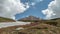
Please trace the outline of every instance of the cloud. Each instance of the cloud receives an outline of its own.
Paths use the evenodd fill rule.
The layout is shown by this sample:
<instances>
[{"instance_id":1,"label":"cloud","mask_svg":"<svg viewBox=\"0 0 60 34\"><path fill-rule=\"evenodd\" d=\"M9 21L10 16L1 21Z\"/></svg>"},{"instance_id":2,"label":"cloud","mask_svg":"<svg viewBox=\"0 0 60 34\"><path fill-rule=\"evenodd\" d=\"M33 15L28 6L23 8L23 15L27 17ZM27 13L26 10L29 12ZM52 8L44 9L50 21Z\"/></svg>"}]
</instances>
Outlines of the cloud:
<instances>
[{"instance_id":1,"label":"cloud","mask_svg":"<svg viewBox=\"0 0 60 34\"><path fill-rule=\"evenodd\" d=\"M44 18L48 19L59 18L60 18L60 0L55 0L51 2L49 3L51 4L49 4L47 9L43 10L42 11L43 14L47 16Z\"/></svg>"},{"instance_id":2,"label":"cloud","mask_svg":"<svg viewBox=\"0 0 60 34\"><path fill-rule=\"evenodd\" d=\"M39 0L42 1L44 0Z\"/></svg>"},{"instance_id":3,"label":"cloud","mask_svg":"<svg viewBox=\"0 0 60 34\"><path fill-rule=\"evenodd\" d=\"M29 5L28 4L24 5L23 2L22 4L20 0L0 0L0 17L5 17L15 19L15 15L19 13L21 13L28 9L29 7Z\"/></svg>"},{"instance_id":4,"label":"cloud","mask_svg":"<svg viewBox=\"0 0 60 34\"><path fill-rule=\"evenodd\" d=\"M33 0L30 5L34 7L35 7L36 4L43 1L44 0Z\"/></svg>"},{"instance_id":5,"label":"cloud","mask_svg":"<svg viewBox=\"0 0 60 34\"><path fill-rule=\"evenodd\" d=\"M44 0L34 0L37 2L42 2Z\"/></svg>"},{"instance_id":6,"label":"cloud","mask_svg":"<svg viewBox=\"0 0 60 34\"><path fill-rule=\"evenodd\" d=\"M33 6L37 3L32 2L31 5Z\"/></svg>"}]
</instances>

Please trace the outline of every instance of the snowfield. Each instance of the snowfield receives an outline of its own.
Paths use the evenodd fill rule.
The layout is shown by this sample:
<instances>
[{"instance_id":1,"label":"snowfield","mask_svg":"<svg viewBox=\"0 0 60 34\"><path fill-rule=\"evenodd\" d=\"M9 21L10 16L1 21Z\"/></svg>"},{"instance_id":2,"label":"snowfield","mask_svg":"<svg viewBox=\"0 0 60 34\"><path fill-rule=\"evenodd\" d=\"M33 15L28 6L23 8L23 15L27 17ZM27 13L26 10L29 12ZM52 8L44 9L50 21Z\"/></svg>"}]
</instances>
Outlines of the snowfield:
<instances>
[{"instance_id":1,"label":"snowfield","mask_svg":"<svg viewBox=\"0 0 60 34\"><path fill-rule=\"evenodd\" d=\"M14 26L23 25L30 24L30 22L0 22L0 28L4 28Z\"/></svg>"}]
</instances>

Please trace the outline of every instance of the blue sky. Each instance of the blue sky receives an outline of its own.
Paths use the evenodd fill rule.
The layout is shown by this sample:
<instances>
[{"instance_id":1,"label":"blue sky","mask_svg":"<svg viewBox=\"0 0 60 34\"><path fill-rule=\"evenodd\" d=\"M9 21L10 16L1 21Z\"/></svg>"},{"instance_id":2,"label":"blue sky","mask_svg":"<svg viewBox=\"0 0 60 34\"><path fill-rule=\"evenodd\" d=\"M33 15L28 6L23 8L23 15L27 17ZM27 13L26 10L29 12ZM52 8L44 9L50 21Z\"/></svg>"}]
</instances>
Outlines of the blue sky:
<instances>
[{"instance_id":1,"label":"blue sky","mask_svg":"<svg viewBox=\"0 0 60 34\"><path fill-rule=\"evenodd\" d=\"M9 18L16 20L26 17L31 15L34 16L44 19L49 19L60 18L60 0L4 0L6 1L2 0L0 2L0 17L4 17Z\"/></svg>"},{"instance_id":2,"label":"blue sky","mask_svg":"<svg viewBox=\"0 0 60 34\"><path fill-rule=\"evenodd\" d=\"M30 4L34 2L35 3L36 3L34 6L30 5L30 9L29 7L24 13L21 13L16 15L16 19L20 19L31 15L34 16L38 17L43 19L45 17L44 13L43 15L41 11L48 8L48 4L52 1L54 0L44 0L40 2L39 0L27 0L29 1L25 0L21 0L21 2L25 4L27 2Z\"/></svg>"}]
</instances>

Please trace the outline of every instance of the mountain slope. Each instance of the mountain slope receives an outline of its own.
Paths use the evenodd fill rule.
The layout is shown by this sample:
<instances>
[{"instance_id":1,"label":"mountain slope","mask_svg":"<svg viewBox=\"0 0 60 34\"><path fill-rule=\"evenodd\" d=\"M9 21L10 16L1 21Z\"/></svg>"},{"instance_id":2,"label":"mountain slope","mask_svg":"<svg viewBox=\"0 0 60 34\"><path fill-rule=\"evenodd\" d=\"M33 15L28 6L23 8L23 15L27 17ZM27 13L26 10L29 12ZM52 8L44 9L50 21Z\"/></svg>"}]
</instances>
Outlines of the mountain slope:
<instances>
[{"instance_id":1,"label":"mountain slope","mask_svg":"<svg viewBox=\"0 0 60 34\"><path fill-rule=\"evenodd\" d=\"M38 25L27 27L24 29L19 31L19 34L23 33L26 34L60 34L60 28L58 27L47 24L38 24Z\"/></svg>"},{"instance_id":2,"label":"mountain slope","mask_svg":"<svg viewBox=\"0 0 60 34\"><path fill-rule=\"evenodd\" d=\"M15 22L15 20L7 18L1 17L0 18L0 22Z\"/></svg>"},{"instance_id":3,"label":"mountain slope","mask_svg":"<svg viewBox=\"0 0 60 34\"><path fill-rule=\"evenodd\" d=\"M60 27L60 18L56 18L54 19L46 20L45 23L50 24L55 24L55 25Z\"/></svg>"},{"instance_id":4,"label":"mountain slope","mask_svg":"<svg viewBox=\"0 0 60 34\"><path fill-rule=\"evenodd\" d=\"M18 33L18 34L60 34L60 18L57 18L57 19L51 19L51 20L40 20L38 22L35 22L35 21L31 22L31 24L26 24L26 25L23 25L18 27L22 27L23 29L21 29L19 30L19 28L18 28L18 30L10 28L10 29L8 28L9 30L8 31L10 31L10 29L12 29L12 32L15 34L15 33ZM13 32L15 30L15 32ZM35 18L33 19L34 20ZM11 33L11 32L8 32ZM27 20L29 20L27 19ZM21 23L23 23L21 22ZM31 17L30 17L31 18ZM1 19L2 20L2 19ZM31 19L30 19L31 20ZM23 20L22 20L23 21ZM29 21L28 21L29 22ZM26 22L27 23L27 22ZM14 23L15 24L15 23ZM19 23L18 23L19 24ZM58 27L59 26L59 27ZM14 28L14 27L13 27ZM7 29L7 28L6 28ZM7 31L7 30L6 30Z\"/></svg>"},{"instance_id":5,"label":"mountain slope","mask_svg":"<svg viewBox=\"0 0 60 34\"><path fill-rule=\"evenodd\" d=\"M40 19L40 18L33 16L29 16L18 20L19 21L39 21Z\"/></svg>"},{"instance_id":6,"label":"mountain slope","mask_svg":"<svg viewBox=\"0 0 60 34\"><path fill-rule=\"evenodd\" d=\"M27 22L25 21L30 22L36 22L43 23L51 25L58 26L60 27L60 18L56 18L48 20L44 20L36 17L34 16L30 16L23 18L17 21L22 21Z\"/></svg>"}]
</instances>

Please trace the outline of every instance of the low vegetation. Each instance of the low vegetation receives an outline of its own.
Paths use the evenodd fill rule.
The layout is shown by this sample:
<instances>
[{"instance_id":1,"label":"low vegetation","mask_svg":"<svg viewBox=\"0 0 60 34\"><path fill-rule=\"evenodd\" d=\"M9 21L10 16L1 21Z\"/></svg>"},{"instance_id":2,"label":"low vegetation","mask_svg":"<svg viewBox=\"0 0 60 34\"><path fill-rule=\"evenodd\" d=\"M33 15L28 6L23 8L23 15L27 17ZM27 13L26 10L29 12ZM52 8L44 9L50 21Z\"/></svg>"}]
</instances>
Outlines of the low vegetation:
<instances>
[{"instance_id":1,"label":"low vegetation","mask_svg":"<svg viewBox=\"0 0 60 34\"><path fill-rule=\"evenodd\" d=\"M60 18L55 18L57 19L45 20L41 20L33 21L35 20L31 21L27 20L25 21L31 22L31 25L30 26L26 25L27 26L23 27L27 29L21 30L18 32L21 34L21 33L28 34L60 34ZM32 25L33 22L34 24ZM23 21L23 20L22 19L22 21ZM35 24L35 23L36 23L37 24Z\"/></svg>"},{"instance_id":2,"label":"low vegetation","mask_svg":"<svg viewBox=\"0 0 60 34\"><path fill-rule=\"evenodd\" d=\"M1 17L0 18L0 22L15 22L15 20L7 18Z\"/></svg>"},{"instance_id":3,"label":"low vegetation","mask_svg":"<svg viewBox=\"0 0 60 34\"><path fill-rule=\"evenodd\" d=\"M58 27L46 24L39 24L39 25L28 27L30 28L26 27L26 29L18 31L20 32L18 33L30 34L60 34L60 28Z\"/></svg>"},{"instance_id":4,"label":"low vegetation","mask_svg":"<svg viewBox=\"0 0 60 34\"><path fill-rule=\"evenodd\" d=\"M58 18L55 19L47 20L26 20L28 19L24 20L19 20L22 21L27 22L31 22L31 24L22 25L21 27L25 29L19 30L15 30L15 28L13 29L11 28L9 29L10 28L6 29L8 28L4 29L6 33L9 34L7 33L12 34L11 32L13 32L13 34L56 34L60 34L60 19ZM3 20L3 22L8 21L8 22L12 20L11 19L5 18L0 18L1 23ZM14 21L13 19L12 21ZM34 19L35 19L35 18L34 17ZM8 32L6 32L6 31L7 31ZM5 34L5 33L4 32L4 34Z\"/></svg>"}]
</instances>

